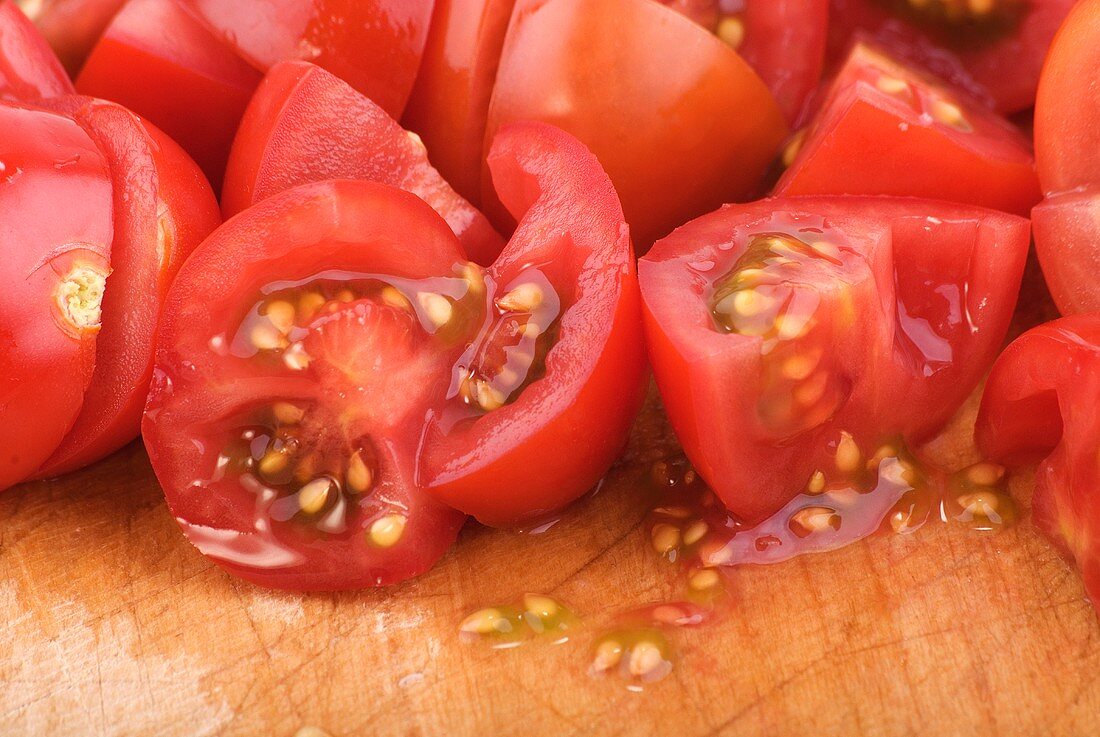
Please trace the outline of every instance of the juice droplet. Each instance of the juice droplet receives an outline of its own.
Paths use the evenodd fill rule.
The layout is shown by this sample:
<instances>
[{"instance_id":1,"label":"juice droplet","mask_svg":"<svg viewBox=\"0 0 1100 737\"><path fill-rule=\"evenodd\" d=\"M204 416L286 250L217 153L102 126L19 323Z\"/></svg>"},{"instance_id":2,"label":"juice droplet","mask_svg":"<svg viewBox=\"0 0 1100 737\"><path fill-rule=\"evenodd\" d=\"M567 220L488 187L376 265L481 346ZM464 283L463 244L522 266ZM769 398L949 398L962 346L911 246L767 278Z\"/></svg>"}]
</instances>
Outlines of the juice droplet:
<instances>
[{"instance_id":1,"label":"juice droplet","mask_svg":"<svg viewBox=\"0 0 1100 737\"><path fill-rule=\"evenodd\" d=\"M563 643L569 640L570 632L579 622L579 618L559 600L542 594L527 593L515 602L481 608L469 614L459 626L459 638L467 642L483 642L496 649L511 648L537 638L547 638L556 644Z\"/></svg>"}]
</instances>

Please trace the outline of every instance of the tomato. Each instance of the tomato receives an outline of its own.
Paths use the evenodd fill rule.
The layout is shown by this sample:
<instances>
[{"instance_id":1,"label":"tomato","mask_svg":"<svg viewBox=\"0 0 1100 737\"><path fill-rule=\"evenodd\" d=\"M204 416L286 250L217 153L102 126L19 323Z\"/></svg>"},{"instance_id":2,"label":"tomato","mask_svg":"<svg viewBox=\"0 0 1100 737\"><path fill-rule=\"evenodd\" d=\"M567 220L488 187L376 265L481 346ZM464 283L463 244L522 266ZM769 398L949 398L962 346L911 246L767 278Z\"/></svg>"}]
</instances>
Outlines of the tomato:
<instances>
[{"instance_id":1,"label":"tomato","mask_svg":"<svg viewBox=\"0 0 1100 737\"><path fill-rule=\"evenodd\" d=\"M178 0L256 67L264 71L280 60L301 59L310 61L339 76L395 117L399 117L405 107L419 67L428 32L434 0L232 0Z\"/></svg>"},{"instance_id":2,"label":"tomato","mask_svg":"<svg viewBox=\"0 0 1100 737\"><path fill-rule=\"evenodd\" d=\"M728 206L683 226L658 244L639 264L649 356L667 413L689 459L734 514L750 525L762 521L802 491L817 485L857 484L865 458L875 458L898 440L918 444L939 431L983 376L1002 343L1013 312L1029 245L1028 223L1023 218L974 207L911 198L807 197Z\"/></svg>"},{"instance_id":3,"label":"tomato","mask_svg":"<svg viewBox=\"0 0 1100 737\"><path fill-rule=\"evenodd\" d=\"M138 437L142 413L152 373L155 335L162 302L172 279L190 252L221 222L216 200L200 170L175 142L119 105L85 98L71 97L43 103L73 118L91 135L108 160L114 185L114 232L110 263L111 269L102 303L102 326L97 340L95 370L76 423L39 472L39 476L56 476L83 467L111 453Z\"/></svg>"},{"instance_id":4,"label":"tomato","mask_svg":"<svg viewBox=\"0 0 1100 737\"><path fill-rule=\"evenodd\" d=\"M575 135L594 152L616 185L639 252L676 226L723 203L753 195L787 130L780 110L763 82L729 46L678 14L649 0L532 0L517 7L506 40L489 111L486 141L506 122L532 118L552 123ZM493 207L487 180L483 179L484 207L503 231L510 218Z\"/></svg>"},{"instance_id":5,"label":"tomato","mask_svg":"<svg viewBox=\"0 0 1100 737\"><path fill-rule=\"evenodd\" d=\"M790 123L798 120L807 99L814 90L821 76L825 56L828 19L828 0L660 0L666 5L715 33L739 53L764 80Z\"/></svg>"},{"instance_id":6,"label":"tomato","mask_svg":"<svg viewBox=\"0 0 1100 737\"><path fill-rule=\"evenodd\" d=\"M874 194L923 197L968 203L1025 215L1041 197L1029 141L1006 121L952 92L948 87L889 58L869 46L857 45L836 79L820 112L806 133L795 158L774 189L777 195Z\"/></svg>"},{"instance_id":7,"label":"tomato","mask_svg":"<svg viewBox=\"0 0 1100 737\"><path fill-rule=\"evenodd\" d=\"M284 62L273 67L257 91L243 119L230 158L223 190L223 207L227 217L272 194L300 184L327 179L367 179L399 187L416 194L433 206L454 230L469 257L481 264L491 263L503 247L503 241L480 212L458 195L429 163L425 147L416 136L407 132L379 107L326 70L305 62Z\"/></svg>"},{"instance_id":8,"label":"tomato","mask_svg":"<svg viewBox=\"0 0 1100 737\"><path fill-rule=\"evenodd\" d=\"M402 122L420 135L429 149L432 161L446 179L463 196L475 203L480 200L480 174L484 150L486 118L506 31L516 0L437 0L422 64Z\"/></svg>"},{"instance_id":9,"label":"tomato","mask_svg":"<svg viewBox=\"0 0 1100 737\"><path fill-rule=\"evenodd\" d=\"M486 280L500 293L479 336L459 358L451 378L452 392L468 393L487 414L470 423L454 405L437 408L429 422L420 477L432 494L484 523L499 526L534 520L560 509L596 484L622 451L643 398L645 368L637 279L629 236L615 190L594 156L573 138L551 127L527 122L503 127L492 147L487 161L498 194L519 225L501 256L487 271Z\"/></svg>"},{"instance_id":10,"label":"tomato","mask_svg":"<svg viewBox=\"0 0 1100 737\"><path fill-rule=\"evenodd\" d=\"M76 82L80 93L120 103L160 127L195 159L215 187L219 188L235 129L262 74L245 63L173 0L131 0L115 18L93 50Z\"/></svg>"},{"instance_id":11,"label":"tomato","mask_svg":"<svg viewBox=\"0 0 1100 737\"><path fill-rule=\"evenodd\" d=\"M1029 331L1012 343L997 361L987 383L977 420L976 438L982 451L992 459L1013 466L1038 463L1033 500L1034 519L1038 527L1075 561L1081 571L1088 594L1095 604L1100 598L1100 551L1096 550L1100 521L1094 493L1100 482L1100 460L1096 451L1100 436L1100 414L1095 409L1100 390L1100 315L1089 314L1062 318Z\"/></svg>"},{"instance_id":12,"label":"tomato","mask_svg":"<svg viewBox=\"0 0 1100 737\"><path fill-rule=\"evenodd\" d=\"M174 514L199 549L235 574L267 586L306 589L340 589L392 583L425 571L452 543L464 517L432 498L440 496L493 522L514 521L565 505L593 485L624 444L642 395L643 377L637 294L629 243L613 191L592 156L573 139L537 123L504 128L492 156L504 199L522 219L516 237L488 271L466 261L458 240L438 214L413 194L380 183L340 180L303 185L267 198L227 222L194 252L170 290L143 430L149 454ZM576 450L576 456L563 459L557 450ZM460 485L466 480L475 488L469 497Z\"/></svg>"},{"instance_id":13,"label":"tomato","mask_svg":"<svg viewBox=\"0 0 1100 737\"><path fill-rule=\"evenodd\" d=\"M1100 291L1097 287L1096 275L1100 269L1100 186L1048 198L1032 212L1035 246L1047 285L1056 304L1063 315L1100 311Z\"/></svg>"},{"instance_id":14,"label":"tomato","mask_svg":"<svg viewBox=\"0 0 1100 737\"><path fill-rule=\"evenodd\" d=\"M8 487L32 474L59 445L77 417L95 364L96 336L112 238L112 189L107 163L91 139L74 121L46 112L0 104L0 126L5 132L0 143L0 208L5 214L4 228L0 229L0 346L0 448L0 490Z\"/></svg>"},{"instance_id":15,"label":"tomato","mask_svg":"<svg viewBox=\"0 0 1100 737\"><path fill-rule=\"evenodd\" d=\"M1 0L0 5L0 99L32 100L73 93L72 84L61 64L37 29L11 0Z\"/></svg>"},{"instance_id":16,"label":"tomato","mask_svg":"<svg viewBox=\"0 0 1100 737\"><path fill-rule=\"evenodd\" d=\"M1029 108L1034 102L1043 61L1051 41L1075 0L995 0L991 2L967 2L963 0L932 0L926 3L908 0L831 0L829 43L831 57L843 58L853 38L869 40L887 48L892 55L922 67L1003 113L1017 112Z\"/></svg>"},{"instance_id":17,"label":"tomato","mask_svg":"<svg viewBox=\"0 0 1100 737\"><path fill-rule=\"evenodd\" d=\"M35 24L57 54L66 69L74 76L83 64L87 56L114 16L127 0L14 0Z\"/></svg>"}]
</instances>

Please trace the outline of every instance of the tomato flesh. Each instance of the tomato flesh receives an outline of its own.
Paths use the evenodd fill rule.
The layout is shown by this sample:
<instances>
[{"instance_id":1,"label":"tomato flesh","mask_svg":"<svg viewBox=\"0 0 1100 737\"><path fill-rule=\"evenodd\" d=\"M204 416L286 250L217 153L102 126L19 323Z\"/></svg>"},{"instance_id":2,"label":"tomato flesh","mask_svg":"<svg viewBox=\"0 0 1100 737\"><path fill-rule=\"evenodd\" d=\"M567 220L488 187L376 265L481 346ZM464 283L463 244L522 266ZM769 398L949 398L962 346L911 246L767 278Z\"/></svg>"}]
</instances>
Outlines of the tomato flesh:
<instances>
[{"instance_id":1,"label":"tomato flesh","mask_svg":"<svg viewBox=\"0 0 1100 737\"><path fill-rule=\"evenodd\" d=\"M1000 347L1013 311L1028 248L1027 220L981 209L914 198L782 198L723 209L685 225L657 245L639 264L649 356L668 415L690 461L731 510L749 525L762 521L806 488L819 472L827 483L857 482L864 461L899 438L912 445L927 439L942 427L980 379Z\"/></svg>"},{"instance_id":2,"label":"tomato flesh","mask_svg":"<svg viewBox=\"0 0 1100 737\"><path fill-rule=\"evenodd\" d=\"M2 2L0 6L0 98L28 101L74 93L72 83L58 59L40 33L31 22L13 2Z\"/></svg>"},{"instance_id":3,"label":"tomato flesh","mask_svg":"<svg viewBox=\"0 0 1100 737\"><path fill-rule=\"evenodd\" d=\"M675 12L647 0L533 0L517 6L507 36L489 112L487 143L504 123L527 119L542 120L572 133L593 151L616 185L639 252L683 222L725 203L752 195L787 132L781 112L764 83L741 58L724 43ZM511 219L496 206L487 177L483 177L483 201L486 211L503 232Z\"/></svg>"},{"instance_id":4,"label":"tomato flesh","mask_svg":"<svg viewBox=\"0 0 1100 737\"><path fill-rule=\"evenodd\" d=\"M452 189L428 161L425 145L398 125L385 111L330 73L307 62L284 62L273 67L253 98L236 137L223 188L223 210L228 217L271 195L302 183L327 179L361 179L386 183L415 193L435 208L453 229L470 258L485 265L492 262L504 244L485 217Z\"/></svg>"},{"instance_id":5,"label":"tomato flesh","mask_svg":"<svg viewBox=\"0 0 1100 737\"><path fill-rule=\"evenodd\" d=\"M1100 600L1100 551L1096 547L1100 525L1100 514L1095 501L1095 491L1100 481L1100 463L1096 451L1100 436L1100 416L1095 412L1096 398L1100 393L1100 315L1084 314L1056 320L1029 331L1012 343L997 361L987 383L976 426L976 437L983 452L993 459L1013 467L1038 462L1033 501L1034 519L1039 528L1066 554L1076 561L1087 591L1094 604Z\"/></svg>"},{"instance_id":6,"label":"tomato flesh","mask_svg":"<svg viewBox=\"0 0 1100 737\"><path fill-rule=\"evenodd\" d=\"M870 47L858 44L839 74L819 114L809 128L793 161L776 186L774 193L781 196L839 194L912 196L963 202L1025 215L1041 197L1029 141L1008 123L977 105L970 104L933 79L906 67Z\"/></svg>"},{"instance_id":7,"label":"tomato flesh","mask_svg":"<svg viewBox=\"0 0 1100 737\"><path fill-rule=\"evenodd\" d=\"M127 0L15 0L16 4L28 15L54 50L65 68L74 75L79 71L87 56L115 15Z\"/></svg>"},{"instance_id":8,"label":"tomato flesh","mask_svg":"<svg viewBox=\"0 0 1100 737\"><path fill-rule=\"evenodd\" d=\"M0 207L7 215L0 237L0 261L3 265L0 308L0 394L0 490L24 480L52 454L77 418L95 363L96 338L104 281L108 273L112 232L112 189L107 163L87 134L72 120L43 111L0 104L0 124L6 132L0 144Z\"/></svg>"}]
</instances>

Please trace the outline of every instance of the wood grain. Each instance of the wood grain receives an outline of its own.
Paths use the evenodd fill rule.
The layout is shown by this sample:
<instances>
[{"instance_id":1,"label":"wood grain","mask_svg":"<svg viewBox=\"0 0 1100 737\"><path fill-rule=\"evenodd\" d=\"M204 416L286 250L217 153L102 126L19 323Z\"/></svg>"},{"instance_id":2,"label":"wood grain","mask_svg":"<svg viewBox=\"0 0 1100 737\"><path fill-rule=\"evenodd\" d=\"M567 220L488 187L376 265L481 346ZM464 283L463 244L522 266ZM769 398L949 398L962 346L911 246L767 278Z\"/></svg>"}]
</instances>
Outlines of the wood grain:
<instances>
[{"instance_id":1,"label":"wood grain","mask_svg":"<svg viewBox=\"0 0 1100 737\"><path fill-rule=\"evenodd\" d=\"M596 680L585 674L591 640L619 610L678 596L684 584L674 568L650 552L642 522L646 512L635 465L616 469L603 490L540 536L467 527L458 545L428 576L390 590L334 595L291 595L268 592L229 578L187 545L167 511L142 449L135 445L81 474L15 489L0 498L0 736L293 735L305 725L320 727L333 735L683 735L1050 735L1095 734L1100 713L1100 628L1076 575L1025 521L1005 532L986 536L947 524L930 525L910 537L875 537L840 551L736 572L730 607L717 623L679 634L675 669L669 677L633 694L618 679ZM526 591L549 593L567 602L585 619L572 642L556 646L541 641L504 651L458 641L457 625L472 608L513 599ZM937 447L938 458L959 466L973 458L968 439L973 401ZM1015 479L1013 490L1026 510L1030 488L1026 476ZM637 437L644 439L659 429L660 417L650 412Z\"/></svg>"}]
</instances>

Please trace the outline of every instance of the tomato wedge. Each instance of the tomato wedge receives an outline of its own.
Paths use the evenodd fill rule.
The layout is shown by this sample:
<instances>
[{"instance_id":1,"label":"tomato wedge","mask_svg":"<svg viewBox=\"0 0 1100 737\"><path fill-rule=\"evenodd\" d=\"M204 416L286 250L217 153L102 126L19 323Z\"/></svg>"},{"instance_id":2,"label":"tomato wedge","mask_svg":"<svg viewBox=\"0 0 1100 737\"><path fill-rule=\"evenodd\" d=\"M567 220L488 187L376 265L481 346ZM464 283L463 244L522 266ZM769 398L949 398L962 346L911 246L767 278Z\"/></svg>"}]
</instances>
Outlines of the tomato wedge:
<instances>
[{"instance_id":1,"label":"tomato wedge","mask_svg":"<svg viewBox=\"0 0 1100 737\"><path fill-rule=\"evenodd\" d=\"M389 184L416 194L432 206L451 226L470 258L485 265L494 261L504 242L481 213L456 193L430 164L423 143L396 123L386 112L331 73L306 62L284 62L273 67L257 91L243 119L232 150L223 191L223 210L228 217L273 194L300 184L327 179L363 179Z\"/></svg>"},{"instance_id":2,"label":"tomato wedge","mask_svg":"<svg viewBox=\"0 0 1100 737\"><path fill-rule=\"evenodd\" d=\"M1100 291L1097 287L1096 276L1100 267L1100 187L1093 187L1048 198L1032 212L1035 246L1047 285L1060 312L1065 315L1100 311Z\"/></svg>"},{"instance_id":3,"label":"tomato wedge","mask_svg":"<svg viewBox=\"0 0 1100 737\"><path fill-rule=\"evenodd\" d=\"M1076 561L1091 600L1100 603L1100 551L1096 546L1100 531L1100 510L1094 494L1100 482L1100 462L1096 451L1100 438L1100 415L1096 411L1096 400L1100 393L1100 315L1088 314L1064 318L1035 328L1014 341L997 361L987 383L978 416L976 434L980 448L990 458L1014 467L1038 462L1033 500L1034 519L1039 528L1066 554Z\"/></svg>"},{"instance_id":4,"label":"tomato wedge","mask_svg":"<svg viewBox=\"0 0 1100 737\"><path fill-rule=\"evenodd\" d=\"M486 271L467 261L455 236L438 214L416 196L379 183L345 180L306 184L263 200L226 223L194 252L170 290L143 432L156 473L187 536L201 551L237 575L271 587L336 590L391 583L423 572L451 546L464 517L433 499L433 494L495 522L512 522L558 508L582 494L606 471L625 441L641 400L643 371L637 296L628 237L609 182L590 153L562 132L528 122L503 129L492 158L503 198L521 218L520 231L495 265ZM544 441L567 435L577 457L546 461Z\"/></svg>"},{"instance_id":5,"label":"tomato wedge","mask_svg":"<svg viewBox=\"0 0 1100 737\"><path fill-rule=\"evenodd\" d=\"M528 119L540 120L559 126L584 142L596 155L616 186L639 252L683 222L723 204L753 195L788 130L781 112L762 80L730 47L679 14L649 0L531 0L517 6L505 44L489 111L486 141L506 122ZM503 233L511 220L495 206L487 178L483 178L484 208Z\"/></svg>"},{"instance_id":6,"label":"tomato wedge","mask_svg":"<svg viewBox=\"0 0 1100 737\"><path fill-rule=\"evenodd\" d=\"M153 367L155 335L167 287L188 255L221 221L215 198L199 168L172 140L121 106L88 98L69 97L43 103L75 120L88 132L108 160L114 186L114 236L111 251L111 269L102 303L102 326L97 340L95 369L76 424L40 470L38 476L56 476L81 468L111 453L137 437Z\"/></svg>"},{"instance_id":7,"label":"tomato wedge","mask_svg":"<svg viewBox=\"0 0 1100 737\"><path fill-rule=\"evenodd\" d=\"M216 189L220 186L235 129L262 75L238 57L201 24L172 0L130 0L115 18L93 50L76 82L81 94L111 100L146 118L180 144L200 166Z\"/></svg>"},{"instance_id":8,"label":"tomato wedge","mask_svg":"<svg viewBox=\"0 0 1100 737\"><path fill-rule=\"evenodd\" d=\"M922 442L941 429L988 369L1002 343L1014 309L1029 244L1027 220L978 208L919 199L838 197L778 199L725 208L687 224L662 241L639 264L647 341L652 365L668 415L689 459L733 513L752 525L768 517L817 479L821 485L851 481L863 462L899 438L910 444Z\"/></svg>"},{"instance_id":9,"label":"tomato wedge","mask_svg":"<svg viewBox=\"0 0 1100 737\"><path fill-rule=\"evenodd\" d=\"M73 93L73 86L60 62L38 30L11 0L4 0L0 5L0 98L33 101L39 99Z\"/></svg>"},{"instance_id":10,"label":"tomato wedge","mask_svg":"<svg viewBox=\"0 0 1100 737\"><path fill-rule=\"evenodd\" d=\"M930 77L902 65L869 46L857 45L836 79L823 106L805 136L793 161L774 189L776 195L876 194L932 198L968 203L1026 215L1041 197L1029 141L1007 122L978 105L970 103Z\"/></svg>"},{"instance_id":11,"label":"tomato wedge","mask_svg":"<svg viewBox=\"0 0 1100 737\"><path fill-rule=\"evenodd\" d=\"M15 0L16 4L28 15L54 50L65 68L72 74L76 74L114 16L127 0Z\"/></svg>"},{"instance_id":12,"label":"tomato wedge","mask_svg":"<svg viewBox=\"0 0 1100 737\"><path fill-rule=\"evenodd\" d=\"M431 160L449 183L467 199L476 203L480 200L480 175L484 153L486 120L492 91L508 25L516 0L437 0L420 70L402 122L420 135L431 153Z\"/></svg>"},{"instance_id":13,"label":"tomato wedge","mask_svg":"<svg viewBox=\"0 0 1100 737\"><path fill-rule=\"evenodd\" d=\"M1076 0L996 0L992 2L965 2L961 0L932 0L928 2L912 2L908 0L831 0L829 38L830 53L833 59L843 58L853 38L871 41L888 49L892 55L918 65L1005 114L1025 110L1033 104L1044 58L1052 39Z\"/></svg>"},{"instance_id":14,"label":"tomato wedge","mask_svg":"<svg viewBox=\"0 0 1100 737\"><path fill-rule=\"evenodd\" d=\"M0 210L6 213L5 226L0 232L0 281L0 345L0 448L0 490L29 477L55 450L76 419L95 364L96 337L112 239L112 189L107 163L87 134L72 120L44 111L0 104L0 127L6 132L0 142Z\"/></svg>"}]
</instances>

